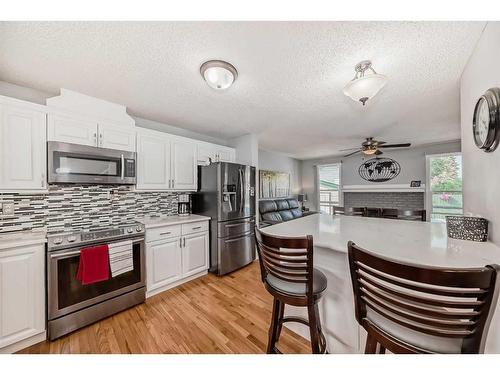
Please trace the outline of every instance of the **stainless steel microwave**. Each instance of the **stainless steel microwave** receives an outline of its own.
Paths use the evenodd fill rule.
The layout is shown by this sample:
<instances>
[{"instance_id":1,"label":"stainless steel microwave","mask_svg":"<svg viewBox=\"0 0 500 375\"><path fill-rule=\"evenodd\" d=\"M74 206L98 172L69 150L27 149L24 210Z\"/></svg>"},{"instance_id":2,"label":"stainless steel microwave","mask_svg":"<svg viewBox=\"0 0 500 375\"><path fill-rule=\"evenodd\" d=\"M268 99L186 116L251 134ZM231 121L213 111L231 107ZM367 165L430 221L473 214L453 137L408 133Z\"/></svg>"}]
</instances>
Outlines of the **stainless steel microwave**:
<instances>
[{"instance_id":1,"label":"stainless steel microwave","mask_svg":"<svg viewBox=\"0 0 500 375\"><path fill-rule=\"evenodd\" d=\"M132 152L66 143L49 141L47 149L48 151L48 183L106 184L136 184L136 153Z\"/></svg>"}]
</instances>

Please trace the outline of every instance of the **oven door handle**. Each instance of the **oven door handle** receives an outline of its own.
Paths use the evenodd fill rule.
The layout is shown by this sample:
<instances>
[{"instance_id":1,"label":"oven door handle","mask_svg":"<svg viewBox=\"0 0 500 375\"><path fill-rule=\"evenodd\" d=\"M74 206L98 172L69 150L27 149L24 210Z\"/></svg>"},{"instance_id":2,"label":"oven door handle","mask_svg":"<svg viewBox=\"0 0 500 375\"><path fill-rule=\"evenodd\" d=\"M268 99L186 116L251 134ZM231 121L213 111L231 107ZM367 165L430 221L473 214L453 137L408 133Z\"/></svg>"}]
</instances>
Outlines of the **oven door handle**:
<instances>
[{"instance_id":1,"label":"oven door handle","mask_svg":"<svg viewBox=\"0 0 500 375\"><path fill-rule=\"evenodd\" d=\"M125 166L124 156L125 155L121 154L121 180L124 180L124 174L125 170L124 172Z\"/></svg>"},{"instance_id":2,"label":"oven door handle","mask_svg":"<svg viewBox=\"0 0 500 375\"><path fill-rule=\"evenodd\" d=\"M76 255L80 255L80 250L76 250L76 251L67 252L55 254L50 254L50 258L53 259L55 259L68 256Z\"/></svg>"}]
</instances>

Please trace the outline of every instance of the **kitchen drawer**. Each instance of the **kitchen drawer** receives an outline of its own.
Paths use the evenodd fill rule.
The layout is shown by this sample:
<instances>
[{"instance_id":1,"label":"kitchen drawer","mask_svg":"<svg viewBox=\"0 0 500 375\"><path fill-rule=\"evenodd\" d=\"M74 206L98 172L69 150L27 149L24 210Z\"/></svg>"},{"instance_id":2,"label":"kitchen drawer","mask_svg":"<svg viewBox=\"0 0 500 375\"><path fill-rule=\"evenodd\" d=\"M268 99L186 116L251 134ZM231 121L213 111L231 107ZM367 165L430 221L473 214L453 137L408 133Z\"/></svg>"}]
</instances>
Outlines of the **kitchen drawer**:
<instances>
[{"instance_id":1,"label":"kitchen drawer","mask_svg":"<svg viewBox=\"0 0 500 375\"><path fill-rule=\"evenodd\" d=\"M186 224L182 224L182 235L186 235L188 234L201 232L208 231L209 229L208 220L204 221L203 221Z\"/></svg>"},{"instance_id":2,"label":"kitchen drawer","mask_svg":"<svg viewBox=\"0 0 500 375\"><path fill-rule=\"evenodd\" d=\"M248 218L239 220L235 220L224 222L218 223L218 237L221 238L240 236L249 232L253 231L255 226L255 220L252 216L252 218Z\"/></svg>"},{"instance_id":3,"label":"kitchen drawer","mask_svg":"<svg viewBox=\"0 0 500 375\"><path fill-rule=\"evenodd\" d=\"M171 225L162 227L147 229L146 234L146 241L149 242L175 237L181 237L181 225Z\"/></svg>"}]
</instances>

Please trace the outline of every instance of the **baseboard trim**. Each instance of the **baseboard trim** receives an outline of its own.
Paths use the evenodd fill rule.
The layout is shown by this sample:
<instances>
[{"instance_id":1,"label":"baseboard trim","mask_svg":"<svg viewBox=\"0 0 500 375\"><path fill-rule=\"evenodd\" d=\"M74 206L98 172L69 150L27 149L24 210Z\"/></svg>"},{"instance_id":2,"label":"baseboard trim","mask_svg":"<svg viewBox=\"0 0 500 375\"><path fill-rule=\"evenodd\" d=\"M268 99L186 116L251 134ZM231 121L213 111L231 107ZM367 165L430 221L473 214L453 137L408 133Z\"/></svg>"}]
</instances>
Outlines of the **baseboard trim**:
<instances>
[{"instance_id":1,"label":"baseboard trim","mask_svg":"<svg viewBox=\"0 0 500 375\"><path fill-rule=\"evenodd\" d=\"M208 271L203 271L201 272L182 279L176 281L158 288L153 290L149 291L146 292L146 298L148 298L165 291L173 288L180 285L195 279L208 274Z\"/></svg>"},{"instance_id":2,"label":"baseboard trim","mask_svg":"<svg viewBox=\"0 0 500 375\"><path fill-rule=\"evenodd\" d=\"M43 332L20 341L9 345L0 349L0 354L10 354L15 353L26 348L46 340L46 331L43 331Z\"/></svg>"}]
</instances>

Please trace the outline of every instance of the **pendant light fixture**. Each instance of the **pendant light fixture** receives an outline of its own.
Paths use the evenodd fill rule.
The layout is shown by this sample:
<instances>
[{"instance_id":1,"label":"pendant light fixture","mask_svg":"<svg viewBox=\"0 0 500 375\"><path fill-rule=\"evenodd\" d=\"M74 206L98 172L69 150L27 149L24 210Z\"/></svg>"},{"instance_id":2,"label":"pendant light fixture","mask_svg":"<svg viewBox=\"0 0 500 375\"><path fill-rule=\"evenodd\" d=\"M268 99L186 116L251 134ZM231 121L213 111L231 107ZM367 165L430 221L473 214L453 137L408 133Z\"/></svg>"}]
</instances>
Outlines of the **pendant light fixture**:
<instances>
[{"instance_id":1,"label":"pendant light fixture","mask_svg":"<svg viewBox=\"0 0 500 375\"><path fill-rule=\"evenodd\" d=\"M211 60L202 64L200 68L200 72L204 79L210 87L216 90L224 90L230 87L236 79L238 74L236 68L229 63L221 60Z\"/></svg>"},{"instance_id":2,"label":"pendant light fixture","mask_svg":"<svg viewBox=\"0 0 500 375\"><path fill-rule=\"evenodd\" d=\"M355 101L361 102L364 106L368 100L374 97L387 83L387 77L381 74L378 74L373 68L370 60L366 60L356 64L355 69L356 73L354 77L343 89L344 94Z\"/></svg>"}]
</instances>

